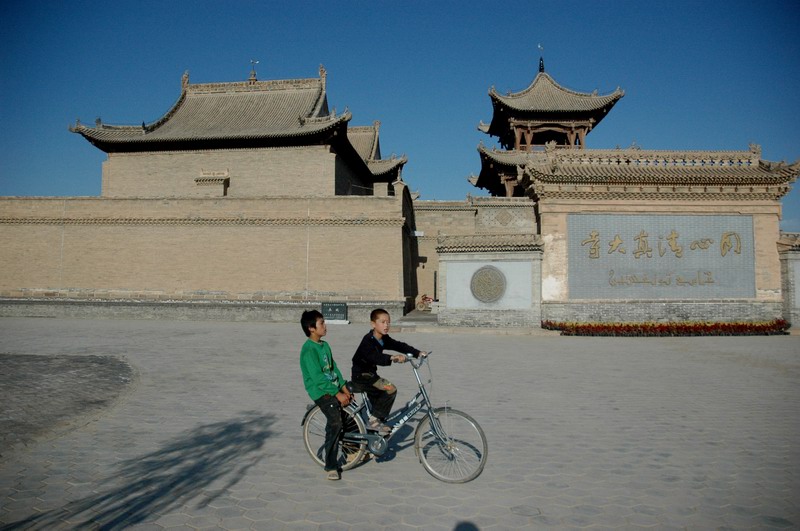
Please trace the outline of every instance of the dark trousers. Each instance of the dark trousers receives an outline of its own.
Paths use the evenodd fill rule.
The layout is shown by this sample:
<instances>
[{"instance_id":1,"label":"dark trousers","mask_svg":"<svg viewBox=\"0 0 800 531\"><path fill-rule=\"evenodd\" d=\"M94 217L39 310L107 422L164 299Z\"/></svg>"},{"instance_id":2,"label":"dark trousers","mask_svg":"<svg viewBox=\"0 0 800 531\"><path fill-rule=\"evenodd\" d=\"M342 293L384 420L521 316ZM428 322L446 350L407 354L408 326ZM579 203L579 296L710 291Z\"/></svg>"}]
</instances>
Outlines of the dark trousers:
<instances>
[{"instance_id":1,"label":"dark trousers","mask_svg":"<svg viewBox=\"0 0 800 531\"><path fill-rule=\"evenodd\" d=\"M376 374L369 374L365 373L357 376L350 383L351 389L356 392L361 392L366 393L372 406L372 415L382 421L386 420L396 399L396 392L391 394L379 387L374 386L381 378Z\"/></svg>"},{"instance_id":2,"label":"dark trousers","mask_svg":"<svg viewBox=\"0 0 800 531\"><path fill-rule=\"evenodd\" d=\"M325 452L325 466L325 471L338 470L339 442L343 431L342 408L335 396L325 395L315 401L327 419L326 430L326 435L324 448Z\"/></svg>"}]
</instances>

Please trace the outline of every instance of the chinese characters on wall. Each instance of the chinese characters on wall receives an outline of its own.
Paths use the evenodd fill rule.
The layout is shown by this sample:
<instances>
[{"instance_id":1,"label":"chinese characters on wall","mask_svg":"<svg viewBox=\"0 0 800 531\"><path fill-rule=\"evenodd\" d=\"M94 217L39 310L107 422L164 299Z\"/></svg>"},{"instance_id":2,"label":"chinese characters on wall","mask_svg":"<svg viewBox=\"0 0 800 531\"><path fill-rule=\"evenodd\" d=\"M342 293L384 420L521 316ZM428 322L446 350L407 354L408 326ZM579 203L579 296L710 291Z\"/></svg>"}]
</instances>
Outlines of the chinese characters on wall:
<instances>
[{"instance_id":1,"label":"chinese characters on wall","mask_svg":"<svg viewBox=\"0 0 800 531\"><path fill-rule=\"evenodd\" d=\"M570 298L687 298L754 297L754 262L752 218L748 216L697 216L585 215L573 214L568 217L569 237L569 276Z\"/></svg>"}]
</instances>

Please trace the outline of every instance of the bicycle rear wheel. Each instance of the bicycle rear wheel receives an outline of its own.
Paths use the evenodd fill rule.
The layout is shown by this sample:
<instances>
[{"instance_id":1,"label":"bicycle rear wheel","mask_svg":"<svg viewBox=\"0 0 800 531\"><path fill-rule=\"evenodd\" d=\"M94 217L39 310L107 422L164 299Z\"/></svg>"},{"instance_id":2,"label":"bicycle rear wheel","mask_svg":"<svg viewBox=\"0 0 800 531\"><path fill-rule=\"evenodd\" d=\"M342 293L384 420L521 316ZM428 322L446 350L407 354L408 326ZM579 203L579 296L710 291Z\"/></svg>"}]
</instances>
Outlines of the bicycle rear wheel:
<instances>
[{"instance_id":1,"label":"bicycle rear wheel","mask_svg":"<svg viewBox=\"0 0 800 531\"><path fill-rule=\"evenodd\" d=\"M488 454L488 445L484 432L475 420L468 415L458 410L442 407L433 411L441 436L437 435L431 424L430 416L424 417L418 425L415 436L415 449L424 468L435 478L448 483L463 483L475 479L482 471L486 463Z\"/></svg>"},{"instance_id":2,"label":"bicycle rear wheel","mask_svg":"<svg viewBox=\"0 0 800 531\"><path fill-rule=\"evenodd\" d=\"M325 463L324 447L327 419L318 406L315 406L308 414L303 425L303 436L306 450L317 464L324 467ZM341 470L348 470L361 462L368 451L366 442L361 443L340 441L338 445L339 450L338 463ZM366 435L367 431L361 418L345 408L343 412L343 433L349 433L354 432Z\"/></svg>"}]
</instances>

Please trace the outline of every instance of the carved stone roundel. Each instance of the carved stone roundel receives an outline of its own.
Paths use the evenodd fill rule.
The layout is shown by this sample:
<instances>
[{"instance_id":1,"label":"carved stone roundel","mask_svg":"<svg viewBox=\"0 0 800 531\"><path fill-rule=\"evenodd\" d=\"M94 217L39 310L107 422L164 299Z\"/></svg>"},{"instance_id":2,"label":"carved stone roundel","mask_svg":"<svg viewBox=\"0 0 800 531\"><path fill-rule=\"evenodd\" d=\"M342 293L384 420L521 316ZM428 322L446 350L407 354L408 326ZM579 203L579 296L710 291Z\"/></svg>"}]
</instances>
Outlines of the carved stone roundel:
<instances>
[{"instance_id":1,"label":"carved stone roundel","mask_svg":"<svg viewBox=\"0 0 800 531\"><path fill-rule=\"evenodd\" d=\"M492 266L483 266L474 273L471 280L470 288L474 297L480 301L485 303L489 303L497 301L504 295L506 288L506 279L502 271Z\"/></svg>"}]
</instances>

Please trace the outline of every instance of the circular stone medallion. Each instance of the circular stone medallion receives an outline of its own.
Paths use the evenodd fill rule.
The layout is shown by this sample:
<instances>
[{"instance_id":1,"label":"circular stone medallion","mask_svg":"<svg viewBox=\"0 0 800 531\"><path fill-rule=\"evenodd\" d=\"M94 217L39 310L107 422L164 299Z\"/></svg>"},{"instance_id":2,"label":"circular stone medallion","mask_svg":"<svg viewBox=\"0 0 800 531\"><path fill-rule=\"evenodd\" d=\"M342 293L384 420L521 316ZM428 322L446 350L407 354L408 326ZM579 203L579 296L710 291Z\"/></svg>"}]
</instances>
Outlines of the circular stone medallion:
<instances>
[{"instance_id":1,"label":"circular stone medallion","mask_svg":"<svg viewBox=\"0 0 800 531\"><path fill-rule=\"evenodd\" d=\"M506 280L504 274L497 268L493 266L483 266L474 273L471 280L470 287L473 296L480 301L485 303L489 303L497 301L504 295L506 287Z\"/></svg>"}]
</instances>

